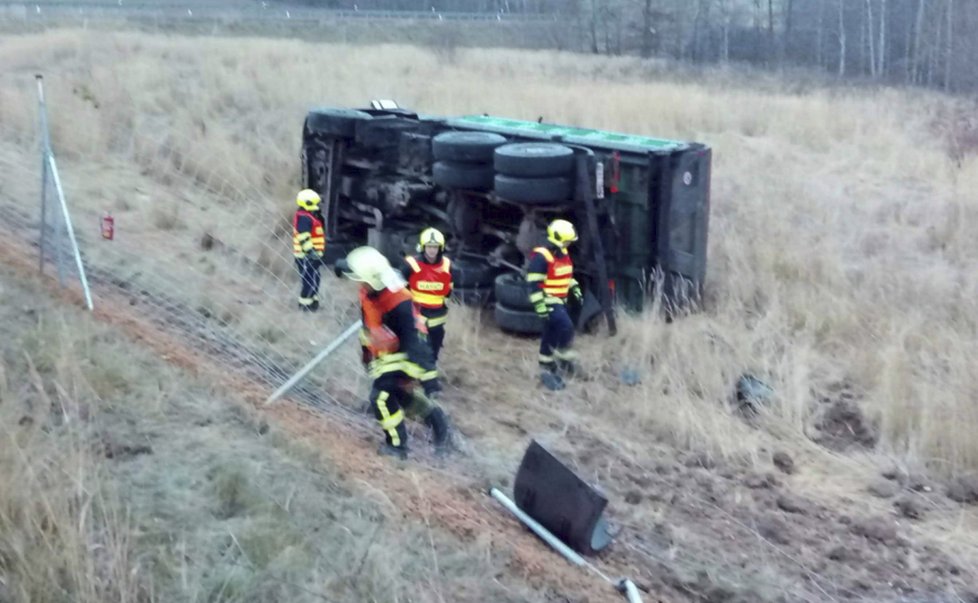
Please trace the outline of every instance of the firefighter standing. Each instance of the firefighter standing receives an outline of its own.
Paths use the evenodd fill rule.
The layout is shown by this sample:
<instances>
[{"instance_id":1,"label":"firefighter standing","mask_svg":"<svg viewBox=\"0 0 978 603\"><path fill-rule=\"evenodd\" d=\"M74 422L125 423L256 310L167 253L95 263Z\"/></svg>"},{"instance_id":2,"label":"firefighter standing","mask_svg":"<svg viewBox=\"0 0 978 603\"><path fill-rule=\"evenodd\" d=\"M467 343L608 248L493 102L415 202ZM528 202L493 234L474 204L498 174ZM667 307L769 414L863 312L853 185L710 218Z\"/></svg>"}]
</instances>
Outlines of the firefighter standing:
<instances>
[{"instance_id":1,"label":"firefighter standing","mask_svg":"<svg viewBox=\"0 0 978 603\"><path fill-rule=\"evenodd\" d=\"M301 280L301 288L298 300L299 308L304 311L315 312L319 307L319 302L317 297L320 284L320 270L325 250L325 240L323 220L319 207L321 199L317 193L310 189L304 189L297 194L296 201L298 207L293 218L293 251L297 270Z\"/></svg>"},{"instance_id":2,"label":"firefighter standing","mask_svg":"<svg viewBox=\"0 0 978 603\"><path fill-rule=\"evenodd\" d=\"M573 265L567 250L568 246L578 238L573 225L568 220L556 219L547 226L547 244L534 249L529 262L527 278L531 292L529 298L537 314L546 321L542 335L539 356L542 383L551 390L563 389L564 384L561 374L572 374L576 369L576 353L570 349L574 335L574 328L565 304L569 294L579 301L583 298L580 287L573 277Z\"/></svg>"},{"instance_id":3,"label":"firefighter standing","mask_svg":"<svg viewBox=\"0 0 978 603\"><path fill-rule=\"evenodd\" d=\"M416 256L406 256L402 272L407 280L414 303L418 306L427 326L429 343L436 363L444 340L448 309L447 300L452 290L453 283L450 260L444 256L445 236L436 228L427 228L421 233Z\"/></svg>"},{"instance_id":4,"label":"firefighter standing","mask_svg":"<svg viewBox=\"0 0 978 603\"><path fill-rule=\"evenodd\" d=\"M379 452L406 459L408 435L404 423L405 416L417 417L432 429L436 448L445 451L450 444L448 420L443 410L427 396L439 390L437 373L431 351L425 339L425 327L401 276L380 252L371 247L365 246L352 250L338 269L347 277L360 283L360 296L363 326L361 333L363 360L373 381L370 397L375 416L385 434L386 441ZM416 382L421 382L424 394L417 389Z\"/></svg>"}]
</instances>

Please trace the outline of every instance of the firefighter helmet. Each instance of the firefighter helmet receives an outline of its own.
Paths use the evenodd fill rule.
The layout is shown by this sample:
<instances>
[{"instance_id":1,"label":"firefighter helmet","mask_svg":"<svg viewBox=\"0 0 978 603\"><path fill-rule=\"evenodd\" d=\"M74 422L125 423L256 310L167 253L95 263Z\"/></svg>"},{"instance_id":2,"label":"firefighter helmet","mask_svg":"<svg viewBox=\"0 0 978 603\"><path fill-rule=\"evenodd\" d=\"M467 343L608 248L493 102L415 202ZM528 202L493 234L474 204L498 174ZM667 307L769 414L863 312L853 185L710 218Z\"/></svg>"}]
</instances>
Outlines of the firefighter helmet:
<instances>
[{"instance_id":1,"label":"firefighter helmet","mask_svg":"<svg viewBox=\"0 0 978 603\"><path fill-rule=\"evenodd\" d=\"M296 201L297 205L301 208L310 211L314 211L318 210L321 200L320 196L313 189L303 189L297 194Z\"/></svg>"},{"instance_id":2,"label":"firefighter helmet","mask_svg":"<svg viewBox=\"0 0 978 603\"><path fill-rule=\"evenodd\" d=\"M419 243L417 247L417 252L423 252L426 245L439 245L439 252L443 252L445 247L445 237L440 231L432 227L430 227L421 232L419 239Z\"/></svg>"},{"instance_id":3,"label":"firefighter helmet","mask_svg":"<svg viewBox=\"0 0 978 603\"><path fill-rule=\"evenodd\" d=\"M387 258L375 248L367 246L362 246L353 250L347 255L343 269L343 274L351 280L367 284L377 292L387 288L395 289L404 285L403 279L391 266Z\"/></svg>"},{"instance_id":4,"label":"firefighter helmet","mask_svg":"<svg viewBox=\"0 0 978 603\"><path fill-rule=\"evenodd\" d=\"M566 220L560 219L556 219L549 224L547 228L547 239L556 246L562 248L566 248L570 243L578 240L578 236L572 223Z\"/></svg>"}]
</instances>

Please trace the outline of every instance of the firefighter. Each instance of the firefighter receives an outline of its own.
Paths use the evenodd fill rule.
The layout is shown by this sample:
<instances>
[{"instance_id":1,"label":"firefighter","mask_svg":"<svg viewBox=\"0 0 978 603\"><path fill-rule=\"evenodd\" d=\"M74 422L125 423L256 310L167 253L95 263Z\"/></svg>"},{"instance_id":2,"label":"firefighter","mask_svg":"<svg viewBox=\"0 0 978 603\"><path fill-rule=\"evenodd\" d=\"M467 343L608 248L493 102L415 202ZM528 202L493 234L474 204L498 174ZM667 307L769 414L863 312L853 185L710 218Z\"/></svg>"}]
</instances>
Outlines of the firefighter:
<instances>
[{"instance_id":1,"label":"firefighter","mask_svg":"<svg viewBox=\"0 0 978 603\"><path fill-rule=\"evenodd\" d=\"M452 290L453 283L450 260L444 256L445 236L436 228L426 228L420 235L419 243L417 247L418 255L405 257L402 273L407 280L414 303L418 306L427 326L429 343L436 363L444 340L448 309L447 300Z\"/></svg>"},{"instance_id":2,"label":"firefighter","mask_svg":"<svg viewBox=\"0 0 978 603\"><path fill-rule=\"evenodd\" d=\"M352 250L338 268L347 277L360 283L360 296L363 327L361 331L362 359L373 381L370 398L374 413L385 435L385 444L378 450L382 454L406 458L408 436L404 423L406 416L421 419L432 431L437 451L446 451L450 445L448 417L429 397L440 389L432 353L426 341L424 321L417 310L401 276L381 253L372 247L364 246Z\"/></svg>"},{"instance_id":3,"label":"firefighter","mask_svg":"<svg viewBox=\"0 0 978 603\"><path fill-rule=\"evenodd\" d=\"M296 267L301 279L301 287L298 304L301 311L314 312L319 309L318 293L320 282L320 270L325 250L325 240L323 219L319 207L321 200L319 195L311 189L304 189L299 192L296 198L298 207L293 218L293 250Z\"/></svg>"},{"instance_id":4,"label":"firefighter","mask_svg":"<svg viewBox=\"0 0 978 603\"><path fill-rule=\"evenodd\" d=\"M547 244L534 249L529 261L527 277L530 291L529 298L537 314L545 321L539 353L539 363L541 370L541 381L548 389L557 390L564 388L563 375L573 374L576 369L576 353L570 349L574 335L574 328L565 304L569 294L580 302L583 296L581 289L573 275L573 265L568 250L569 245L578 239L574 226L568 220L556 219L547 226Z\"/></svg>"}]
</instances>

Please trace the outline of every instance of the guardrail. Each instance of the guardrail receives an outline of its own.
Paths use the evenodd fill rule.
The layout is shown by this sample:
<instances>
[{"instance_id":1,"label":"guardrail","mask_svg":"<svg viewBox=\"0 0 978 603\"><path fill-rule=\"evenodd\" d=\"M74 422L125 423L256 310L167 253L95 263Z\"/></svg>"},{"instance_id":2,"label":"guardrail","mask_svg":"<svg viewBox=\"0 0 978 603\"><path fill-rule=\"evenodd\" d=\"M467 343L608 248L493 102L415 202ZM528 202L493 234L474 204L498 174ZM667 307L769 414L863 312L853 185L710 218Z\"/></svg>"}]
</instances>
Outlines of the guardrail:
<instances>
[{"instance_id":1,"label":"guardrail","mask_svg":"<svg viewBox=\"0 0 978 603\"><path fill-rule=\"evenodd\" d=\"M297 6L285 6L265 2L241 6L224 3L207 4L202 2L188 3L152 3L118 0L114 2L46 2L42 3L18 2L0 2L0 17L19 19L30 21L69 17L89 19L104 19L153 18L157 19L270 20L321 21L343 19L386 20L537 22L557 20L557 16L549 15L517 13L482 13L460 12L332 9Z\"/></svg>"}]
</instances>

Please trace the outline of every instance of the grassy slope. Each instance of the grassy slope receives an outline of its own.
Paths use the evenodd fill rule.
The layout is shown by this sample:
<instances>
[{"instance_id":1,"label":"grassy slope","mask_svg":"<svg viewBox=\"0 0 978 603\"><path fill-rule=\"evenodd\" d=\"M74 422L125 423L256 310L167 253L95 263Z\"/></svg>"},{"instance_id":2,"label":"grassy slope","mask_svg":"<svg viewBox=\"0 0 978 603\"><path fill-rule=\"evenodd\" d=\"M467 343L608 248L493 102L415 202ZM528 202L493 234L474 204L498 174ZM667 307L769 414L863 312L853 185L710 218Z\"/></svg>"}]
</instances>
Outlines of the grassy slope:
<instances>
[{"instance_id":1,"label":"grassy slope","mask_svg":"<svg viewBox=\"0 0 978 603\"><path fill-rule=\"evenodd\" d=\"M281 225L295 184L297 131L304 109L315 104L356 105L371 97L391 97L431 113L485 112L674 137L708 140L716 149L707 309L668 326L654 316L624 318L623 335L615 340L583 338L578 342L597 379L574 385L567 396L555 398L524 387L533 377L534 343L501 336L471 313L456 311L445 369L453 386L446 402L496 477L510 473L528 433L554 444L616 496L638 502L618 512L635 526L683 524L669 539L671 555L692 554L695 561L732 571L740 552L707 553L715 526L661 495L663 487L712 498L712 477L680 469L673 481L658 483L654 474L671 472L675 449L702 452L705 465L727 458L738 471L769 468L772 450L786 449L800 467L789 487L843 512L888 514L889 503L864 499L861 490L887 456L909 471L944 476L966 473L978 466L978 449L973 438L975 378L970 371L976 338L973 228L978 225L976 156L952 151L945 127L956 103L937 96L891 91L817 90L718 71L705 81L685 82L637 60L498 51L461 51L448 55L407 47L363 47L260 40L240 41L55 32L0 41L0 55L9 67L0 90L0 124L9 135L0 150L8 199L28 198L35 160L26 151L33 134L30 73L43 67L57 116L53 123L71 197L85 225L105 209L116 210L122 235L113 247L88 245L92 262L140 283L176 290L193 305L212 304L244 338L261 336L270 348L302 356L311 349L285 331L293 324L276 320L294 292ZM882 441L869 455L834 455L809 442L823 411L847 396L881 423ZM744 369L763 374L779 393L757 430L718 408ZM928 520L908 526L915 536L941 539L973 558L972 517L928 501ZM726 509L764 510L775 503L738 484L720 497ZM811 524L797 555L824 555L840 534ZM321 341L346 318L318 317L309 338ZM643 381L638 388L620 388L615 378L622 367L637 367ZM759 545L745 554L777 568L780 553ZM343 385L356 393L364 385L341 363ZM331 288L336 309L347 311L349 291ZM200 248L205 232L221 236L217 252ZM128 63L106 66L123 53Z\"/></svg>"},{"instance_id":2,"label":"grassy slope","mask_svg":"<svg viewBox=\"0 0 978 603\"><path fill-rule=\"evenodd\" d=\"M402 521L390 503L357 495L313 449L294 443L218 390L170 366L80 312L45 302L37 283L18 280L5 268L0 274L0 337L3 341L0 382L0 601L106 601L110 600L221 601L391 601L398 597L419 601L532 601L538 597L500 573L502 561L422 523Z\"/></svg>"}]
</instances>

